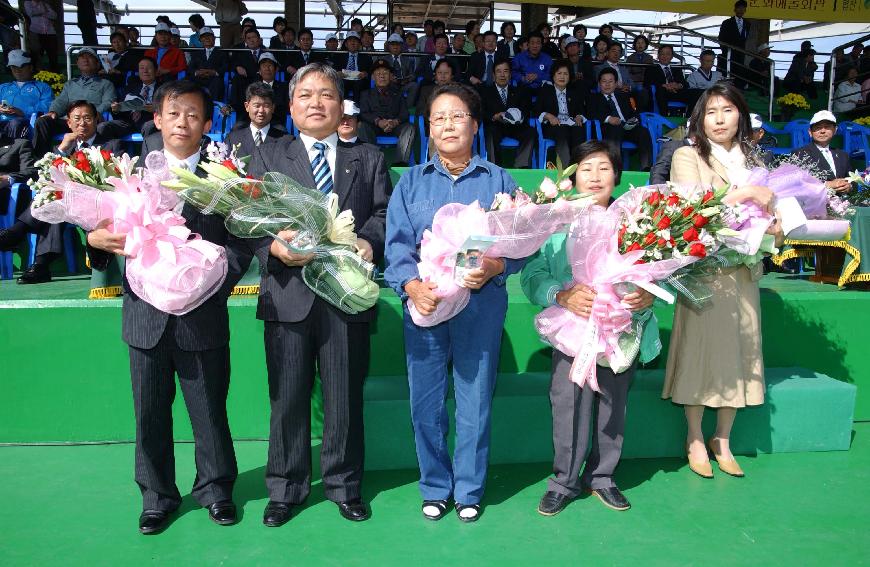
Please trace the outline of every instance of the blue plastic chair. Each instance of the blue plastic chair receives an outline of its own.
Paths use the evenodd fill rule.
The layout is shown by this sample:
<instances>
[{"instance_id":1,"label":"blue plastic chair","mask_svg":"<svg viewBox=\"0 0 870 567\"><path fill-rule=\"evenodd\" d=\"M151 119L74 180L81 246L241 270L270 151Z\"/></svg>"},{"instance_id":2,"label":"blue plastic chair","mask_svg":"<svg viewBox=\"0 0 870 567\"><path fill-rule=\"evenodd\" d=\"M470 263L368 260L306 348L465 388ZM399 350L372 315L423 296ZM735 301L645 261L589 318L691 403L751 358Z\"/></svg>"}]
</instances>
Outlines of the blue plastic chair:
<instances>
[{"instance_id":1,"label":"blue plastic chair","mask_svg":"<svg viewBox=\"0 0 870 567\"><path fill-rule=\"evenodd\" d=\"M289 113L286 120L286 128L287 132L294 136L298 136L298 131L295 126L291 116Z\"/></svg>"},{"instance_id":2,"label":"blue plastic chair","mask_svg":"<svg viewBox=\"0 0 870 567\"><path fill-rule=\"evenodd\" d=\"M666 110L675 109L680 110L682 115L685 115L687 111L687 104L682 102L676 101L668 101L666 105L667 106ZM663 114L662 109L658 108L658 105L656 97L656 86L651 84L651 94L653 102L659 114Z\"/></svg>"},{"instance_id":3,"label":"blue plastic chair","mask_svg":"<svg viewBox=\"0 0 870 567\"><path fill-rule=\"evenodd\" d=\"M791 138L792 150L802 147L810 143L811 139L809 132L809 120L803 119L791 121L783 127L784 132L792 137Z\"/></svg>"},{"instance_id":4,"label":"blue plastic chair","mask_svg":"<svg viewBox=\"0 0 870 567\"><path fill-rule=\"evenodd\" d=\"M531 118L530 123L536 130L538 136L537 157L538 169L545 169L547 162L547 154L548 150L556 146L556 142L551 139L545 138L543 134L542 127L539 120L535 118ZM587 120L585 124L586 133L586 140L592 140L592 121ZM569 164L563 164L564 168ZM600 140L600 131L598 135Z\"/></svg>"},{"instance_id":5,"label":"blue plastic chair","mask_svg":"<svg viewBox=\"0 0 870 567\"><path fill-rule=\"evenodd\" d=\"M5 215L0 216L0 229L10 228L15 223L16 219L17 196L22 184L18 183L13 183L10 188L10 194L7 212ZM13 279L13 251L6 252L0 251L0 279Z\"/></svg>"},{"instance_id":6,"label":"blue plastic chair","mask_svg":"<svg viewBox=\"0 0 870 567\"><path fill-rule=\"evenodd\" d=\"M376 145L384 147L397 147L399 140L397 136L387 135L382 136L376 136ZM409 156L408 166L412 166L415 165L415 153L412 146ZM414 116L410 114L409 121L412 126L414 126Z\"/></svg>"},{"instance_id":7,"label":"blue plastic chair","mask_svg":"<svg viewBox=\"0 0 870 567\"><path fill-rule=\"evenodd\" d=\"M428 144L429 138L426 132L426 121L424 116L420 115L418 122L418 137L420 140L420 163L426 163L429 159Z\"/></svg>"},{"instance_id":8,"label":"blue plastic chair","mask_svg":"<svg viewBox=\"0 0 870 567\"><path fill-rule=\"evenodd\" d=\"M762 123L763 127L766 133L774 136L781 135L788 135L790 134L783 129L779 129L767 123ZM781 155L791 153L792 148L788 146L781 146L777 145L768 148L769 151L775 155ZM779 142L778 138L776 142Z\"/></svg>"},{"instance_id":9,"label":"blue plastic chair","mask_svg":"<svg viewBox=\"0 0 870 567\"><path fill-rule=\"evenodd\" d=\"M660 149L660 144L658 141L664 134L664 128L674 129L676 127L674 123L657 113L643 112L640 115L641 126L647 129L651 138L652 150L652 162L655 163Z\"/></svg>"},{"instance_id":10,"label":"blue plastic chair","mask_svg":"<svg viewBox=\"0 0 870 567\"><path fill-rule=\"evenodd\" d=\"M637 145L632 142L623 140L620 147L623 160L623 170L625 171L629 170L630 162L630 152L637 150ZM594 126L597 139L604 140L602 133L601 122L598 120L594 120Z\"/></svg>"},{"instance_id":11,"label":"blue plastic chair","mask_svg":"<svg viewBox=\"0 0 870 567\"><path fill-rule=\"evenodd\" d=\"M479 147L478 152L481 157L486 160L489 160L484 125L481 121L478 133L479 143ZM502 138L498 148L516 149L520 147L520 142L516 139L506 136ZM532 156L532 163L537 163L536 157Z\"/></svg>"},{"instance_id":12,"label":"blue plastic chair","mask_svg":"<svg viewBox=\"0 0 870 567\"><path fill-rule=\"evenodd\" d=\"M860 124L848 121L845 121L838 124L838 133L843 136L843 150L849 155L850 159L864 159L868 162L867 145L867 141L868 129Z\"/></svg>"}]
</instances>

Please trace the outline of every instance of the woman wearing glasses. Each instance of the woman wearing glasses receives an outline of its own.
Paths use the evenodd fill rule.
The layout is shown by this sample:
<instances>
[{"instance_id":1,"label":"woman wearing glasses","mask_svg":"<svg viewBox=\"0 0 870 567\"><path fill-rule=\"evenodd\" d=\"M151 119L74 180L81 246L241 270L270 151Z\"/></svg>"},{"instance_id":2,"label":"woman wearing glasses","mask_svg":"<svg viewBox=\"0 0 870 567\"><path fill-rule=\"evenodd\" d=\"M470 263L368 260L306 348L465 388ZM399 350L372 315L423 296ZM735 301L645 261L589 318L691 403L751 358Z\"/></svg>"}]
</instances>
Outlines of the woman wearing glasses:
<instances>
[{"instance_id":1,"label":"woman wearing glasses","mask_svg":"<svg viewBox=\"0 0 870 567\"><path fill-rule=\"evenodd\" d=\"M480 118L480 100L475 90L453 83L437 87L428 101L430 133L437 153L428 162L410 169L398 182L388 205L385 254L387 265L385 279L404 301L404 334L410 391L411 413L421 477L422 511L425 518L438 521L447 513L450 499L454 501L457 516L465 523L479 519L488 463L491 400L494 388L507 300L504 284L507 276L522 268L523 261L484 257L481 268L468 272L463 285L472 290L469 304L452 319L430 327L418 327L410 317L406 304L410 301L423 316L433 313L439 300L434 290L435 284L422 281L418 271L419 247L425 230L431 228L434 215L444 205L454 202L469 204L475 201L488 208L497 193L511 193L517 185L507 172L473 154L472 147ZM456 407L455 451L452 460L447 447L449 420L447 412L448 365L452 362Z\"/></svg>"}]
</instances>

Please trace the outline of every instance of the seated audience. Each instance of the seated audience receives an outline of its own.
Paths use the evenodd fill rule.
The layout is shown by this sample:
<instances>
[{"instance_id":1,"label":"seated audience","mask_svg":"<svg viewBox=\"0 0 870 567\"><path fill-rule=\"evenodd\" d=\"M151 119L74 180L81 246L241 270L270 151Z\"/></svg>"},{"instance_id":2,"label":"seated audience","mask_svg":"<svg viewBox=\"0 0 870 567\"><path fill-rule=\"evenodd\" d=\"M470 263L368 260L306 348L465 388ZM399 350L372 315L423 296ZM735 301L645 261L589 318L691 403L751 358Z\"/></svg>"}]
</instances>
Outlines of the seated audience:
<instances>
[{"instance_id":1,"label":"seated audience","mask_svg":"<svg viewBox=\"0 0 870 567\"><path fill-rule=\"evenodd\" d=\"M581 23L575 25L572 30L574 39L577 39L579 46L579 54L582 59L589 60L592 58L592 50L590 46L586 41L588 31L586 26Z\"/></svg>"},{"instance_id":2,"label":"seated audience","mask_svg":"<svg viewBox=\"0 0 870 567\"><path fill-rule=\"evenodd\" d=\"M369 74L372 69L372 56L360 52L361 46L360 35L352 31L346 35L343 47L346 53L337 57L335 68L341 71L344 80L345 92L353 94L347 97L359 101L361 93L369 87L370 81Z\"/></svg>"},{"instance_id":3,"label":"seated audience","mask_svg":"<svg viewBox=\"0 0 870 567\"><path fill-rule=\"evenodd\" d=\"M270 39L269 48L272 49L281 49L283 41L282 35L288 24L286 18L279 16L273 20L273 30L277 34Z\"/></svg>"},{"instance_id":4,"label":"seated audience","mask_svg":"<svg viewBox=\"0 0 870 567\"><path fill-rule=\"evenodd\" d=\"M376 144L376 136L394 136L398 137L397 154L397 161L406 166L409 162L411 153L416 137L416 130L409 120L408 109L401 91L392 82L392 69L386 61L378 60L372 70L374 88L363 92L360 102L360 117L359 136L364 142Z\"/></svg>"},{"instance_id":5,"label":"seated audience","mask_svg":"<svg viewBox=\"0 0 870 567\"><path fill-rule=\"evenodd\" d=\"M762 95L766 95L770 88L770 80L771 64L769 60L771 52L771 46L767 43L763 43L756 48L758 55L757 57L752 57L749 63L750 75L751 80L757 84L757 89Z\"/></svg>"},{"instance_id":6,"label":"seated audience","mask_svg":"<svg viewBox=\"0 0 870 567\"><path fill-rule=\"evenodd\" d=\"M627 65L629 76L633 84L640 84L644 83L645 75L649 66L655 63L654 57L646 52L649 45L648 39L643 35L639 35L634 38L633 45L634 52L626 57L625 62L630 65Z\"/></svg>"},{"instance_id":7,"label":"seated audience","mask_svg":"<svg viewBox=\"0 0 870 567\"><path fill-rule=\"evenodd\" d=\"M500 31L502 38L498 42L497 52L500 58L507 59L512 58L520 53L519 45L515 38L516 32L516 26L511 22L504 22L501 26Z\"/></svg>"},{"instance_id":8,"label":"seated audience","mask_svg":"<svg viewBox=\"0 0 870 567\"><path fill-rule=\"evenodd\" d=\"M111 34L110 39L112 45L112 49L108 55L110 65L110 69L101 69L101 73L112 82L116 88L121 88L125 85L127 78L127 74L136 70L138 59L141 57L142 51L134 51L129 49L127 35L121 31L116 31Z\"/></svg>"},{"instance_id":9,"label":"seated audience","mask_svg":"<svg viewBox=\"0 0 870 567\"><path fill-rule=\"evenodd\" d=\"M9 68L14 80L0 85L0 98L3 102L0 106L0 133L8 138L29 138L31 134L30 118L34 113L47 113L54 97L51 87L46 82L33 80L34 70L30 54L19 49L8 52L7 59Z\"/></svg>"},{"instance_id":10,"label":"seated audience","mask_svg":"<svg viewBox=\"0 0 870 567\"><path fill-rule=\"evenodd\" d=\"M272 124L277 125L284 129L286 124L289 104L289 83L282 81L277 81L276 76L278 65L277 59L273 53L265 52L260 54L257 76L252 79L256 82L261 82L272 89L273 109L271 115ZM246 108L247 104L247 87L245 91L234 96L232 107L240 118L247 114Z\"/></svg>"},{"instance_id":11,"label":"seated audience","mask_svg":"<svg viewBox=\"0 0 870 567\"><path fill-rule=\"evenodd\" d=\"M203 18L200 14L192 14L188 19L190 30L191 28L192 33L189 37L188 42L189 47L195 48L199 48L203 47L199 36L201 31L205 27L205 22Z\"/></svg>"},{"instance_id":12,"label":"seated audience","mask_svg":"<svg viewBox=\"0 0 870 567\"><path fill-rule=\"evenodd\" d=\"M552 59L558 59L562 57L559 47L551 38L552 32L552 27L548 22L543 22L537 26L535 31L541 34L542 38L542 52L547 54Z\"/></svg>"},{"instance_id":13,"label":"seated audience","mask_svg":"<svg viewBox=\"0 0 870 567\"><path fill-rule=\"evenodd\" d=\"M434 52L426 62L422 66L422 74L424 83L431 84L434 80L434 71L436 66L440 60L446 59L452 68L454 80L460 81L462 76L460 63L454 58L447 55L449 47L447 35L442 33L435 36L434 41Z\"/></svg>"},{"instance_id":14,"label":"seated audience","mask_svg":"<svg viewBox=\"0 0 870 567\"><path fill-rule=\"evenodd\" d=\"M658 51L658 60L656 64L646 68L643 84L648 90L655 86L655 109L661 114L666 116L670 114L668 107L668 102L680 102L688 105L688 92L687 83L681 68L670 64L673 58L673 48L669 45L660 45Z\"/></svg>"},{"instance_id":15,"label":"seated audience","mask_svg":"<svg viewBox=\"0 0 870 567\"><path fill-rule=\"evenodd\" d=\"M837 85L835 91L833 99L833 111L836 113L847 113L853 111L859 106L864 106L864 100L862 94L862 86L857 81L858 73L858 69L854 67L849 67L847 74L847 79Z\"/></svg>"},{"instance_id":16,"label":"seated audience","mask_svg":"<svg viewBox=\"0 0 870 567\"><path fill-rule=\"evenodd\" d=\"M576 39L576 37L570 36L565 40L564 47L569 65L571 77L571 86L581 91L584 97L596 85L593 69L589 59L584 59L581 53L581 42Z\"/></svg>"},{"instance_id":17,"label":"seated audience","mask_svg":"<svg viewBox=\"0 0 870 567\"><path fill-rule=\"evenodd\" d=\"M260 55L266 51L262 46L261 37L256 28L249 28L244 34L244 50L240 51L234 51L231 56L231 65L236 74L232 83L234 91L241 98L248 85L258 80L257 75L259 68L259 63Z\"/></svg>"},{"instance_id":18,"label":"seated audience","mask_svg":"<svg viewBox=\"0 0 870 567\"><path fill-rule=\"evenodd\" d=\"M290 52L287 58L287 64L285 68L287 75L285 79L289 81L298 69L310 63L322 61L322 57L318 54L312 52L313 40L313 33L309 28L304 28L299 31L297 38L299 51Z\"/></svg>"},{"instance_id":19,"label":"seated audience","mask_svg":"<svg viewBox=\"0 0 870 567\"><path fill-rule=\"evenodd\" d=\"M153 98L157 88L156 79L156 61L145 56L138 63L138 77L133 77L125 88L123 101L112 102L111 109L113 120L100 125L97 131L110 138L121 138L134 133L141 133L143 126L153 119ZM126 101L144 103L140 110L121 110Z\"/></svg>"},{"instance_id":20,"label":"seated audience","mask_svg":"<svg viewBox=\"0 0 870 567\"><path fill-rule=\"evenodd\" d=\"M19 284L31 284L51 282L50 263L63 253L63 236L64 224L51 224L35 219L27 207L19 216L17 221L11 228L0 232L0 250L10 250L15 248L31 233L38 234L34 264L24 271L18 280ZM69 131L52 151L57 154L67 156L81 149L97 146L119 155L124 151L118 140L108 139L96 132L98 117L97 108L90 102L83 100L73 101L65 112Z\"/></svg>"},{"instance_id":21,"label":"seated audience","mask_svg":"<svg viewBox=\"0 0 870 567\"><path fill-rule=\"evenodd\" d=\"M392 69L394 83L399 87L406 99L406 103L409 107L415 105L419 86L416 79L418 58L416 56L403 54L402 50L405 45L401 35L397 34L393 34L388 39L387 44L387 48L390 54L387 59Z\"/></svg>"},{"instance_id":22,"label":"seated audience","mask_svg":"<svg viewBox=\"0 0 870 567\"><path fill-rule=\"evenodd\" d=\"M30 187L26 185L27 181L36 177L35 158L31 142L25 138L13 138L0 130L0 215L5 215L8 211L10 195L14 184L23 184L18 189L16 201L17 205L14 215L19 216L29 204L31 200L31 192ZM4 240L4 230L0 230L0 243Z\"/></svg>"},{"instance_id":23,"label":"seated audience","mask_svg":"<svg viewBox=\"0 0 870 567\"><path fill-rule=\"evenodd\" d=\"M608 51L611 41L609 38L602 36L598 36L593 40L592 49L592 58L593 64L599 64L606 61Z\"/></svg>"},{"instance_id":24,"label":"seated audience","mask_svg":"<svg viewBox=\"0 0 870 567\"><path fill-rule=\"evenodd\" d=\"M467 75L468 82L475 87L479 87L483 85L491 86L494 82L494 68L497 57L497 34L492 31L488 31L483 34L484 48L483 52L475 52L469 57Z\"/></svg>"},{"instance_id":25,"label":"seated audience","mask_svg":"<svg viewBox=\"0 0 870 567\"><path fill-rule=\"evenodd\" d=\"M94 50L90 48L82 48L77 55L76 64L81 76L77 78L66 82L62 91L52 102L47 113L38 119L35 126L34 141L34 148L38 157L50 150L54 135L69 132L66 113L71 103L81 100L87 101L96 107L98 119L102 112L110 111L111 103L116 99L116 91L111 82L98 76L97 73L100 67L100 62Z\"/></svg>"}]
</instances>

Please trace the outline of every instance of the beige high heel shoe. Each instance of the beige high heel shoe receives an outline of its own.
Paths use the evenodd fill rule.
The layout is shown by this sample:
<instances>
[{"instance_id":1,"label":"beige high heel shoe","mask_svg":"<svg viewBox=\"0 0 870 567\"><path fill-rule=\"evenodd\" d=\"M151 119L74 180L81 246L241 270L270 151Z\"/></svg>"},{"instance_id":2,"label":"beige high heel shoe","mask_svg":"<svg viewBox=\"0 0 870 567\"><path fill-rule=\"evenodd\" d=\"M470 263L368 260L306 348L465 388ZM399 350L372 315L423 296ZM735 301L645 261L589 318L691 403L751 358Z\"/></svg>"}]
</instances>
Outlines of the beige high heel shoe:
<instances>
[{"instance_id":1,"label":"beige high heel shoe","mask_svg":"<svg viewBox=\"0 0 870 567\"><path fill-rule=\"evenodd\" d=\"M716 460L721 471L729 475L736 477L744 477L745 475L738 463L733 459L725 459L720 457L713 445L714 441L719 441L716 437L711 437L708 441L707 445Z\"/></svg>"},{"instance_id":2,"label":"beige high heel shoe","mask_svg":"<svg viewBox=\"0 0 870 567\"><path fill-rule=\"evenodd\" d=\"M713 479L713 473L711 464L709 460L701 461L692 461L689 445L687 442L686 449L690 470L699 476L706 479Z\"/></svg>"}]
</instances>

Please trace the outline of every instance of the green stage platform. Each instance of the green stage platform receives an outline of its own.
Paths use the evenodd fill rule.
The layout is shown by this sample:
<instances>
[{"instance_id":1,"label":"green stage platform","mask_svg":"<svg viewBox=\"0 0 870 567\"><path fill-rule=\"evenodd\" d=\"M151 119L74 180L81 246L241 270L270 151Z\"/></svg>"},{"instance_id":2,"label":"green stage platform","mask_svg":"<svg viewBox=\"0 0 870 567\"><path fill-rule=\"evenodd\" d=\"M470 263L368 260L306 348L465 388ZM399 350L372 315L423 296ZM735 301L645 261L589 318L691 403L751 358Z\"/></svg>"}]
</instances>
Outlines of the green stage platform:
<instances>
[{"instance_id":1,"label":"green stage platform","mask_svg":"<svg viewBox=\"0 0 870 567\"><path fill-rule=\"evenodd\" d=\"M10 281L0 282L0 355L7 361L0 404L0 443L37 442L123 441L134 438L126 346L119 340L121 299L87 300L88 278L79 277L37 286L20 286ZM744 453L846 449L851 419L870 420L870 386L857 388L857 410L855 386L868 382L868 330L861 322L870 315L870 295L806 281L799 276L769 275L761 282L765 358L769 379L769 404L744 411L735 431L737 448ZM533 331L532 319L539 309L529 304L519 289L517 276L509 279L509 305L494 412L493 462L530 462L550 458L547 374L550 364L549 351ZM408 412L400 302L390 290L382 289L378 319L373 328L372 356L366 393L370 467L375 469L413 466L413 449ZM261 323L254 318L255 297L233 297L229 302L232 330L232 381L228 410L235 439L265 439L268 429L268 402ZM660 357L639 375L630 404L627 456L671 456L680 454L679 442L682 425L679 408L659 398L664 357ZM176 406L176 438L191 439L189 422L180 399ZM673 307L657 309L667 349Z\"/></svg>"}]
</instances>

